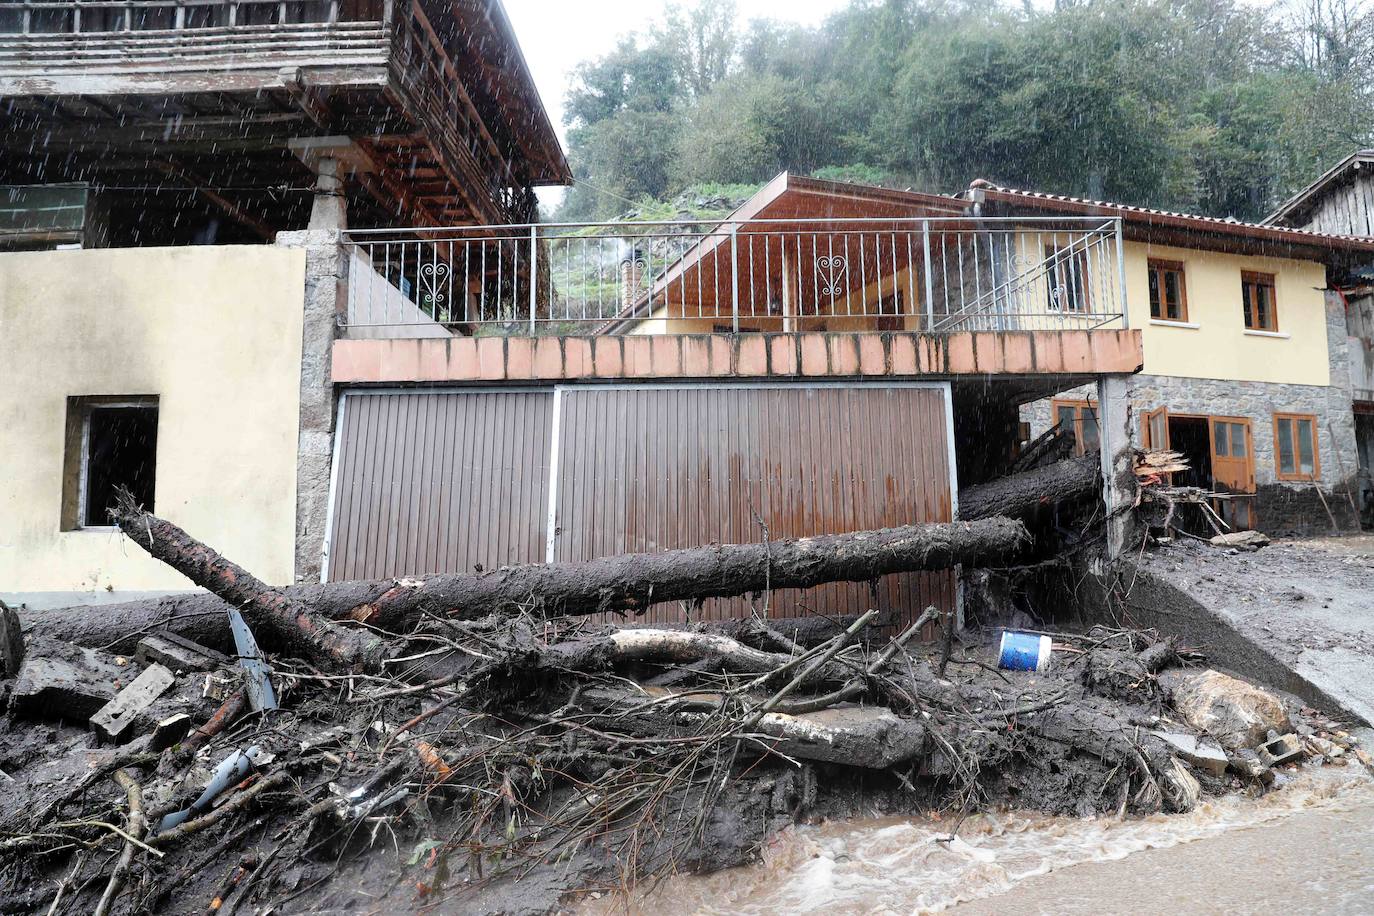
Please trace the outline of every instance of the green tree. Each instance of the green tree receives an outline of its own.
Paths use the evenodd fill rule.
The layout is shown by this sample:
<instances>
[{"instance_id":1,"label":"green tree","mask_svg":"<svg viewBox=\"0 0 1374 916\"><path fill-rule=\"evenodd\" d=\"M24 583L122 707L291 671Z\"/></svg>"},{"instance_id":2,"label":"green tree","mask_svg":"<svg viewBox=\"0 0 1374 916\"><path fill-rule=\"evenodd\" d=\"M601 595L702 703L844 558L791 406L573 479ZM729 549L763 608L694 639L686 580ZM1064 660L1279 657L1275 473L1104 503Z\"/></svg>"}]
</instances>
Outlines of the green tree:
<instances>
[{"instance_id":1,"label":"green tree","mask_svg":"<svg viewBox=\"0 0 1374 916\"><path fill-rule=\"evenodd\" d=\"M629 199L670 195L693 183L763 181L781 169L863 177L958 193L975 176L1034 189L1255 219L1354 148L1374 144L1374 0L1289 0L1280 8L1257 6L1247 0L1056 0L1052 7L1018 0L854 0L815 29L757 20L739 24L732 0L698 0L676 9L662 27L579 69L569 104L574 169L586 185L569 197L572 212L619 212ZM590 185L609 192L591 199Z\"/></svg>"}]
</instances>

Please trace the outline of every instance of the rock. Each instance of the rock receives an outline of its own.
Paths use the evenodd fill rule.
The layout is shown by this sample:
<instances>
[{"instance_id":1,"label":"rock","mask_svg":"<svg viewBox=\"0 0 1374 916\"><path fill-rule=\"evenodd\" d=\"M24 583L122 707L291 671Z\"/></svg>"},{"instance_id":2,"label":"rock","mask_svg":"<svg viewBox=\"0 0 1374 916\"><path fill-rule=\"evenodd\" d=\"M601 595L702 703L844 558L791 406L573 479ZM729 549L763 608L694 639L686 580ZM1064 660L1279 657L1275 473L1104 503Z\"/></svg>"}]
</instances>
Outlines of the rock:
<instances>
[{"instance_id":1,"label":"rock","mask_svg":"<svg viewBox=\"0 0 1374 916\"><path fill-rule=\"evenodd\" d=\"M130 684L90 719L91 726L102 739L122 743L132 737L134 721L173 684L174 676L168 668L157 663L148 667Z\"/></svg>"},{"instance_id":2,"label":"rock","mask_svg":"<svg viewBox=\"0 0 1374 916\"><path fill-rule=\"evenodd\" d=\"M11 694L10 708L13 715L28 718L53 718L83 723L113 699L130 676L130 670L120 667L105 653L42 637L34 637L30 641Z\"/></svg>"},{"instance_id":3,"label":"rock","mask_svg":"<svg viewBox=\"0 0 1374 916\"><path fill-rule=\"evenodd\" d=\"M24 656L24 643L20 621L17 613L0 600L0 680L15 677L22 664Z\"/></svg>"},{"instance_id":4,"label":"rock","mask_svg":"<svg viewBox=\"0 0 1374 916\"><path fill-rule=\"evenodd\" d=\"M1291 729L1287 713L1277 697L1253 685L1213 670L1195 671L1172 669L1158 674L1158 681L1169 696L1175 709L1189 725L1212 736L1227 750L1234 751L1253 748L1266 741L1270 729L1286 735Z\"/></svg>"},{"instance_id":5,"label":"rock","mask_svg":"<svg viewBox=\"0 0 1374 916\"><path fill-rule=\"evenodd\" d=\"M1241 531L1217 535L1211 538L1210 542L1213 546L1247 549L1257 549L1270 544L1270 538L1257 531Z\"/></svg>"},{"instance_id":6,"label":"rock","mask_svg":"<svg viewBox=\"0 0 1374 916\"><path fill-rule=\"evenodd\" d=\"M1168 743L1183 760L1214 777L1219 777L1224 774L1229 762L1225 752L1218 742L1209 738L1200 738L1191 734L1154 731L1153 734Z\"/></svg>"}]
</instances>

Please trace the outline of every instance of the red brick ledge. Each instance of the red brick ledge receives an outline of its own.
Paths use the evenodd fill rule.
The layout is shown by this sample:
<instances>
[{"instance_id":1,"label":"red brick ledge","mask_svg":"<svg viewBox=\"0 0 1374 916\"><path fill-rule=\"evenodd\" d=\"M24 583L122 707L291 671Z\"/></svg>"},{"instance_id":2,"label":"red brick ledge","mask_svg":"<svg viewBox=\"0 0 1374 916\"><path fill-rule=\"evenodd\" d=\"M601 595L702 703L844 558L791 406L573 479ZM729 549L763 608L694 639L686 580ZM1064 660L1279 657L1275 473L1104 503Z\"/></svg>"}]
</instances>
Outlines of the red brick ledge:
<instances>
[{"instance_id":1,"label":"red brick ledge","mask_svg":"<svg viewBox=\"0 0 1374 916\"><path fill-rule=\"evenodd\" d=\"M1144 361L1139 330L1096 330L1088 331L968 332L941 335L913 333L831 333L676 335L580 337L496 337L388 340L336 340L333 347L332 381L352 384L429 382L566 381L595 379L881 377L984 375L1047 375L1126 374L1138 372Z\"/></svg>"}]
</instances>

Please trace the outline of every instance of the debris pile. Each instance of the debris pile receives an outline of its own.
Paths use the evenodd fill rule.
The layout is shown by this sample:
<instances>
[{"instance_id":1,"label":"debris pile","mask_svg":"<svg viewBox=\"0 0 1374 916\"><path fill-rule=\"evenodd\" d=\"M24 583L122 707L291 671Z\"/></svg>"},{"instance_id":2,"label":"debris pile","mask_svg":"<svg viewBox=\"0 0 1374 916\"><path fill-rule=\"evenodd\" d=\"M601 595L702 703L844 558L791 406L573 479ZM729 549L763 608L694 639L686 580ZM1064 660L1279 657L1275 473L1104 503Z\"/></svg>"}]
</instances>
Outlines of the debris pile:
<instances>
[{"instance_id":1,"label":"debris pile","mask_svg":"<svg viewBox=\"0 0 1374 916\"><path fill-rule=\"evenodd\" d=\"M1046 633L1049 662L1018 671L1001 668L991 642L966 643L934 608L908 622L873 611L851 619L746 620L642 629L592 622L596 611L644 605L643 582L606 589L603 569L503 570L472 578L497 583L395 582L348 610L339 591L272 589L165 521L125 504L117 520L134 541L213 591L220 608L194 619L162 617L93 645L59 640L52 619L36 619L0 680L9 713L0 723L0 913L374 911L545 912L585 892L624 889L649 876L723 868L750 860L773 831L809 817L1016 805L1062 814L1186 811L1205 793L1263 782L1297 754L1339 760L1362 754L1340 731L1220 673L1193 669L1200 655L1152 633L1098 627L1086 633ZM814 570L855 541L771 543L773 568L787 574L789 558ZM919 554L943 563L968 545L953 531L927 525ZM1004 518L991 525L948 526L1006 538L1013 550L1020 527ZM752 568L723 548L702 548L746 580ZM528 586L522 605L491 597L514 582ZM562 583L557 604L540 603L539 583ZM916 533L882 539L883 551L900 550ZM945 637L929 645L915 640L931 624Z\"/></svg>"}]
</instances>

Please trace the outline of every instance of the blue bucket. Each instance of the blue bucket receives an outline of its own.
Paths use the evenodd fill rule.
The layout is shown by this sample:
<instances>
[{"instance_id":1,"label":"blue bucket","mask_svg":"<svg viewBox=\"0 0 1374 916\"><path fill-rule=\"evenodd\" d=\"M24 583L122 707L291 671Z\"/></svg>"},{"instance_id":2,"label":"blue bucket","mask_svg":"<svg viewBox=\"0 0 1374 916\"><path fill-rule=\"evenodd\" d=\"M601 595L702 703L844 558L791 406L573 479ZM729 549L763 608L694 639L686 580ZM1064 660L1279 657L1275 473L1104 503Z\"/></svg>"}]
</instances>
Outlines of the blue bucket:
<instances>
[{"instance_id":1,"label":"blue bucket","mask_svg":"<svg viewBox=\"0 0 1374 916\"><path fill-rule=\"evenodd\" d=\"M999 668L1011 670L1042 671L1048 666L1052 650L1052 641L1050 637L1008 631L1002 634L999 652Z\"/></svg>"}]
</instances>

